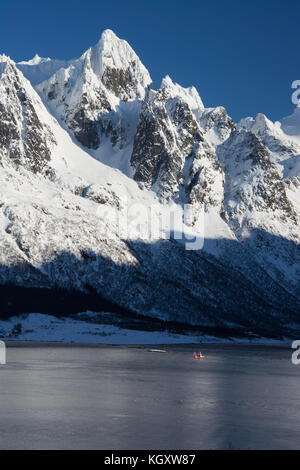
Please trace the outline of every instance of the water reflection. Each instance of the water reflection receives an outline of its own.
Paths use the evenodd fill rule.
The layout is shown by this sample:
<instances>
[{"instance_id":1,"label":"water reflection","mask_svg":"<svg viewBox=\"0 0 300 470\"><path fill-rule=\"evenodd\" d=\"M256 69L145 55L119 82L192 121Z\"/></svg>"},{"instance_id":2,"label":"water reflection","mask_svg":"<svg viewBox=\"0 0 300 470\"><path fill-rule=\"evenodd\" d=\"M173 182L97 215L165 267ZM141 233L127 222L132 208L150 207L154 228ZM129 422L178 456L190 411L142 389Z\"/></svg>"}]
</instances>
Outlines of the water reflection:
<instances>
[{"instance_id":1,"label":"water reflection","mask_svg":"<svg viewBox=\"0 0 300 470\"><path fill-rule=\"evenodd\" d=\"M147 349L129 348L86 348L72 347L14 348L8 350L8 365L0 369L0 448L35 448L146 449L225 449L231 441L236 448L299 448L297 436L300 426L300 399L297 393L300 369L290 363L290 353L289 349L254 346L212 346L206 347L206 361L197 361L193 359L191 347L171 348L168 354L149 353Z\"/></svg>"}]
</instances>

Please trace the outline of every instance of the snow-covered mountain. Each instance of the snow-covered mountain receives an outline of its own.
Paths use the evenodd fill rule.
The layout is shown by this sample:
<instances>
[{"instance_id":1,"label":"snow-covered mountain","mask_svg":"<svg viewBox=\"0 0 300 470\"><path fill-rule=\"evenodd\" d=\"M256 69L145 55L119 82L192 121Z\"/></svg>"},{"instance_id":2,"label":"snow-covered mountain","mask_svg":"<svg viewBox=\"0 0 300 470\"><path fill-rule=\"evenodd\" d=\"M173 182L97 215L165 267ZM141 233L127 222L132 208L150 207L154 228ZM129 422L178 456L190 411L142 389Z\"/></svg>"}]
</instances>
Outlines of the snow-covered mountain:
<instances>
[{"instance_id":1,"label":"snow-covered mountain","mask_svg":"<svg viewBox=\"0 0 300 470\"><path fill-rule=\"evenodd\" d=\"M223 107L206 108L195 88L183 88L165 76L159 89L155 90L148 72L128 43L109 30L103 33L99 42L77 59L65 61L36 57L16 64L6 56L0 56L0 270L1 309L7 315L33 311L46 312L47 293L55 291L54 313L72 313L92 308L100 310L109 303L111 310L209 327L244 327L272 332L299 324L300 265L299 234L300 200L300 116L298 107L294 115L274 124L262 114L235 124ZM141 228L148 227L150 209L152 217L167 215L172 210L181 214L184 204L189 204L192 214L182 227L185 237L204 235L204 245L198 250L185 250L185 241L176 236L169 240L159 218L155 237L141 237ZM86 304L69 306L67 290L83 294ZM38 288L40 294L34 303L29 289ZM17 303L18 289L22 289L23 305Z\"/></svg>"}]
</instances>

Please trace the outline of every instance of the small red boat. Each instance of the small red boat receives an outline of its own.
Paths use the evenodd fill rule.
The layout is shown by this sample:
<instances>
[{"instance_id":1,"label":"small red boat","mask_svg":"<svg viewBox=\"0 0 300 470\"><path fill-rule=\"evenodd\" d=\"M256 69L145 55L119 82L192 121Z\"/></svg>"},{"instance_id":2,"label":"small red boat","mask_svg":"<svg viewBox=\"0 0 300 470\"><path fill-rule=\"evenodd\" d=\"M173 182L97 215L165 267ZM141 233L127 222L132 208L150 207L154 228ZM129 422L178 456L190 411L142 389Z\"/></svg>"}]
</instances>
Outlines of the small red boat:
<instances>
[{"instance_id":1,"label":"small red boat","mask_svg":"<svg viewBox=\"0 0 300 470\"><path fill-rule=\"evenodd\" d=\"M203 360L205 359L205 355L204 357L201 352L197 354L198 353L193 352L195 353L193 353L194 359L199 360Z\"/></svg>"}]
</instances>

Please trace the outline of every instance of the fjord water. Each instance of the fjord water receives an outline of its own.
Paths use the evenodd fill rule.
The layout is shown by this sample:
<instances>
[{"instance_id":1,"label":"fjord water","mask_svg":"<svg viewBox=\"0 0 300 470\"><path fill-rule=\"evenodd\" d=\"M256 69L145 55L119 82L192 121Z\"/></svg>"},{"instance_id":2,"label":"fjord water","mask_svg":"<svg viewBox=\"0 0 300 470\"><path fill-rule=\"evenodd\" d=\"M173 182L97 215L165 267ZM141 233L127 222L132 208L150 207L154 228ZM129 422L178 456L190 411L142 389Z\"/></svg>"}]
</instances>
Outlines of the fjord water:
<instances>
[{"instance_id":1,"label":"fjord water","mask_svg":"<svg viewBox=\"0 0 300 470\"><path fill-rule=\"evenodd\" d=\"M45 346L10 347L7 351L7 366L0 366L0 449L228 449L231 442L234 449L300 449L300 397L298 390L300 367L291 364L291 350L286 346L236 345L201 345L201 351L206 357L205 362L192 359L195 346L167 346L168 354L153 353L146 347L111 347Z\"/></svg>"}]
</instances>

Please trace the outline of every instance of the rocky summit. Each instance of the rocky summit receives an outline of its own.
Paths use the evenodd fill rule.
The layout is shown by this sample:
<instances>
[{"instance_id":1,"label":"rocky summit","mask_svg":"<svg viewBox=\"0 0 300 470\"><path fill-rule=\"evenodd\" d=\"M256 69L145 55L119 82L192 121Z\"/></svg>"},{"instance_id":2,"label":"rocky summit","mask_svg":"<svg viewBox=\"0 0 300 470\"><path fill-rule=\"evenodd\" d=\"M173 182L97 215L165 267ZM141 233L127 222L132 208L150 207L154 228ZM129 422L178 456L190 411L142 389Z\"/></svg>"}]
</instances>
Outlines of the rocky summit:
<instances>
[{"instance_id":1,"label":"rocky summit","mask_svg":"<svg viewBox=\"0 0 300 470\"><path fill-rule=\"evenodd\" d=\"M238 329L270 334L287 333L299 327L300 287L300 108L296 108L294 115L274 123L262 114L235 123L223 107L207 108L195 88L182 88L168 76L163 79L159 89L154 88L148 71L127 42L106 29L97 43L77 59L65 61L35 56L32 60L16 63L5 55L0 56L0 279L2 318L24 313L74 314L88 310L113 312L123 317L188 325L205 328ZM148 224L150 211L154 220L173 211L181 214L185 205L189 205L190 217L182 223L183 237L178 236L175 226L167 233L159 223L154 237L141 236L141 228ZM204 243L188 250L185 241L188 236L197 239L200 235Z\"/></svg>"}]
</instances>

